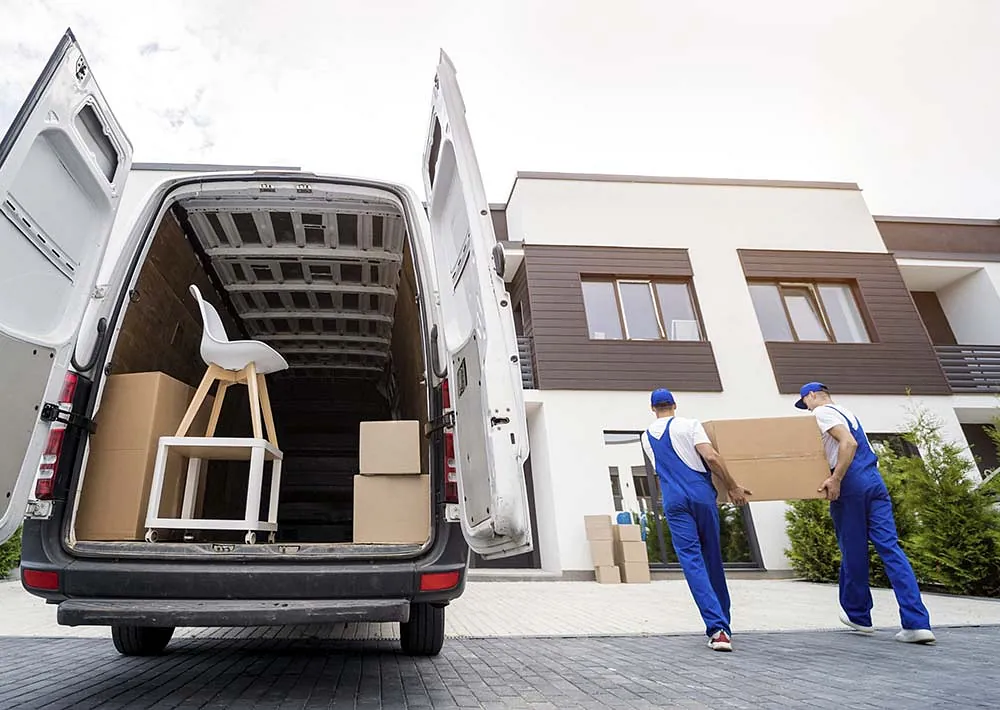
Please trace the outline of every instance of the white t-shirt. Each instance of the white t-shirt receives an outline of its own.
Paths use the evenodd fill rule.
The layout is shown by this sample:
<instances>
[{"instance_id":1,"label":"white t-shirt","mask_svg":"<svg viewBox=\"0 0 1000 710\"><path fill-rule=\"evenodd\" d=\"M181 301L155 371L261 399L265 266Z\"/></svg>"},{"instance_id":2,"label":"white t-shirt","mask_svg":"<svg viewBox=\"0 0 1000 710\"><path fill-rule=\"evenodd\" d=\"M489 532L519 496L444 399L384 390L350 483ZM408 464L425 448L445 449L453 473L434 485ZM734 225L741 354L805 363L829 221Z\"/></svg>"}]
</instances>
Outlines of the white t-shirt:
<instances>
[{"instance_id":1,"label":"white t-shirt","mask_svg":"<svg viewBox=\"0 0 1000 710\"><path fill-rule=\"evenodd\" d=\"M670 440L675 452L681 460L691 468L697 471L706 472L704 463L697 451L696 445L711 442L700 420L677 417L659 418L651 424L641 438L643 448L650 461L655 464L655 457L649 441L649 437L661 440L666 431L668 422L673 421L670 430Z\"/></svg>"},{"instance_id":2,"label":"white t-shirt","mask_svg":"<svg viewBox=\"0 0 1000 710\"><path fill-rule=\"evenodd\" d=\"M812 410L820 430L825 451L831 469L836 467L839 457L839 445L836 439L830 434L830 430L839 425L845 426L849 431L852 427L859 427L860 423L856 416L849 410L839 405L823 405ZM848 426L845 416L850 420L852 426Z\"/></svg>"}]
</instances>

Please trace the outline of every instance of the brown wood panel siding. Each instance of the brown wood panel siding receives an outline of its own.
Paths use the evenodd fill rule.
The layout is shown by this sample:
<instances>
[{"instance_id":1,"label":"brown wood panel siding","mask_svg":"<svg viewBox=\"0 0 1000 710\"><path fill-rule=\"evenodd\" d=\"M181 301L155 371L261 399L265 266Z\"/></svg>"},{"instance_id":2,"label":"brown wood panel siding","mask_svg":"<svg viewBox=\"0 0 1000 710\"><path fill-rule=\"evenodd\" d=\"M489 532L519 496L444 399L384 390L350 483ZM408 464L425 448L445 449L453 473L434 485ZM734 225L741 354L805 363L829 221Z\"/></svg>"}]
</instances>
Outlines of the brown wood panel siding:
<instances>
[{"instance_id":1,"label":"brown wood panel siding","mask_svg":"<svg viewBox=\"0 0 1000 710\"><path fill-rule=\"evenodd\" d=\"M888 249L895 252L950 253L969 255L1000 255L1000 222L993 224L969 224L934 222L901 222L876 220L877 226Z\"/></svg>"},{"instance_id":2,"label":"brown wood panel siding","mask_svg":"<svg viewBox=\"0 0 1000 710\"><path fill-rule=\"evenodd\" d=\"M508 287L508 291L511 297L511 303L514 308L521 307L522 315L523 334L529 337L532 333L532 326L531 311L528 293L528 286L525 263L523 260Z\"/></svg>"},{"instance_id":3,"label":"brown wood panel siding","mask_svg":"<svg viewBox=\"0 0 1000 710\"><path fill-rule=\"evenodd\" d=\"M845 280L857 283L861 305L874 329L872 344L769 342L767 346L778 387L782 393L795 393L805 381L822 380L836 393L863 394L904 394L908 390L914 394L950 394L950 390L920 317L891 254L827 252L740 250L739 254L747 279L800 280Z\"/></svg>"},{"instance_id":4,"label":"brown wood panel siding","mask_svg":"<svg viewBox=\"0 0 1000 710\"><path fill-rule=\"evenodd\" d=\"M692 271L686 250L525 245L525 269L538 384L539 389L614 390L646 390L665 385L680 391L721 391L722 387L711 344L707 342L632 341L590 340L581 286L581 276L597 276L643 278L691 278Z\"/></svg>"},{"instance_id":5,"label":"brown wood panel siding","mask_svg":"<svg viewBox=\"0 0 1000 710\"><path fill-rule=\"evenodd\" d=\"M957 341L937 294L932 292L911 292L912 297L933 345L956 345Z\"/></svg>"}]
</instances>

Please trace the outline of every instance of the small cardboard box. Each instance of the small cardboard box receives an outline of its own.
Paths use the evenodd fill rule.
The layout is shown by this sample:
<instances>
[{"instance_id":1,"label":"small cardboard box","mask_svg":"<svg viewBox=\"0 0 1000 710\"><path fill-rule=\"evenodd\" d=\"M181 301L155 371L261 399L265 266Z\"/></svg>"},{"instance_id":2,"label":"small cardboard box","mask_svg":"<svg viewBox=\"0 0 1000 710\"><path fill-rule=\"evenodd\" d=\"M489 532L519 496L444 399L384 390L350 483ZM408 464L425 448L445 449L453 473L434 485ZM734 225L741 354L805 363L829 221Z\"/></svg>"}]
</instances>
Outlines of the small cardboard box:
<instances>
[{"instance_id":1,"label":"small cardboard box","mask_svg":"<svg viewBox=\"0 0 1000 710\"><path fill-rule=\"evenodd\" d=\"M90 443L90 453L85 471L75 526L76 539L83 541L130 541L143 539L154 465L160 436L173 436L195 392L193 388L161 372L113 375L109 377L97 417L98 425ZM159 514L171 517L179 517L186 478L186 463L181 457L171 456L167 461ZM204 435L213 401L209 396L202 406L190 430L193 437Z\"/></svg>"},{"instance_id":2,"label":"small cardboard box","mask_svg":"<svg viewBox=\"0 0 1000 710\"><path fill-rule=\"evenodd\" d=\"M623 525L619 524L614 526L613 531L613 538L615 542L628 541L642 541L642 529L640 525L630 524Z\"/></svg>"},{"instance_id":3,"label":"small cardboard box","mask_svg":"<svg viewBox=\"0 0 1000 710\"><path fill-rule=\"evenodd\" d=\"M419 422L412 420L399 420L395 421L368 421L360 423L360 475L417 475L421 473L421 435Z\"/></svg>"},{"instance_id":4,"label":"small cardboard box","mask_svg":"<svg viewBox=\"0 0 1000 710\"><path fill-rule=\"evenodd\" d=\"M356 544L414 544L423 543L430 537L430 475L383 475L379 476L357 475L354 479L354 496L353 537Z\"/></svg>"},{"instance_id":5,"label":"small cardboard box","mask_svg":"<svg viewBox=\"0 0 1000 710\"><path fill-rule=\"evenodd\" d=\"M648 563L648 555L646 543L641 541L624 541L616 542L614 548L615 562L619 565L627 563Z\"/></svg>"},{"instance_id":6,"label":"small cardboard box","mask_svg":"<svg viewBox=\"0 0 1000 710\"><path fill-rule=\"evenodd\" d=\"M591 541L609 541L613 540L612 526L611 517L606 515L599 515L595 516L585 516L584 519L587 539Z\"/></svg>"},{"instance_id":7,"label":"small cardboard box","mask_svg":"<svg viewBox=\"0 0 1000 710\"><path fill-rule=\"evenodd\" d=\"M591 540L590 547L592 560L594 568L613 566L615 565L614 546L612 541L597 541Z\"/></svg>"},{"instance_id":8,"label":"small cardboard box","mask_svg":"<svg viewBox=\"0 0 1000 710\"><path fill-rule=\"evenodd\" d=\"M713 445L726 461L730 472L737 482L752 492L751 501L776 501L823 498L817 490L830 473L819 430L813 417L783 417L774 418L708 421L703 424ZM718 477L712 476L720 503L730 502L725 486Z\"/></svg>"},{"instance_id":9,"label":"small cardboard box","mask_svg":"<svg viewBox=\"0 0 1000 710\"><path fill-rule=\"evenodd\" d=\"M595 568L595 577L597 582L601 584L621 584L621 576L619 568L615 566L603 566Z\"/></svg>"},{"instance_id":10,"label":"small cardboard box","mask_svg":"<svg viewBox=\"0 0 1000 710\"><path fill-rule=\"evenodd\" d=\"M651 582L651 575L649 566L647 562L629 562L620 565L621 575L622 581L627 584L642 584Z\"/></svg>"}]
</instances>

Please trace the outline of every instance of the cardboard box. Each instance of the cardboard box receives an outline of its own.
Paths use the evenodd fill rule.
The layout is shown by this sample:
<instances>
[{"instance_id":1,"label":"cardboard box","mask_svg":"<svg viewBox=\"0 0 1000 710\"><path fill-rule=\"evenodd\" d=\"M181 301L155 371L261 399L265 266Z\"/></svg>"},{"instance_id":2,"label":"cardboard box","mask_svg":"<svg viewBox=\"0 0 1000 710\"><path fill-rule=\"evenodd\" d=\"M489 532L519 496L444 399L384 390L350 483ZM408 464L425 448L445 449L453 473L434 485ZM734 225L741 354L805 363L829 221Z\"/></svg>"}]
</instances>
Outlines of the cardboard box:
<instances>
[{"instance_id":1,"label":"cardboard box","mask_svg":"<svg viewBox=\"0 0 1000 710\"><path fill-rule=\"evenodd\" d=\"M113 375L109 377L97 419L98 426L91 440L91 449L85 472L75 526L76 539L84 541L119 541L142 540L156 454L160 437L174 434L194 394L194 389L160 372ZM179 455L168 458L160 515L179 517L186 477L186 463ZM192 426L191 435L204 434L213 402L210 396L203 405Z\"/></svg>"},{"instance_id":2,"label":"cardboard box","mask_svg":"<svg viewBox=\"0 0 1000 710\"><path fill-rule=\"evenodd\" d=\"M595 568L595 577L597 582L601 584L621 584L621 579L619 567L613 566L603 566Z\"/></svg>"},{"instance_id":3,"label":"cardboard box","mask_svg":"<svg viewBox=\"0 0 1000 710\"><path fill-rule=\"evenodd\" d=\"M647 562L630 562L620 565L621 577L623 582L627 584L643 584L651 582L651 575L649 566Z\"/></svg>"},{"instance_id":4,"label":"cardboard box","mask_svg":"<svg viewBox=\"0 0 1000 710\"><path fill-rule=\"evenodd\" d=\"M587 539L591 541L611 541L613 538L611 517L606 515L599 515L597 516L585 516L584 519Z\"/></svg>"},{"instance_id":5,"label":"cardboard box","mask_svg":"<svg viewBox=\"0 0 1000 710\"><path fill-rule=\"evenodd\" d=\"M752 491L751 501L773 501L823 498L817 490L830 473L818 428L813 417L799 417L708 421L704 425L713 445L725 459L732 475L739 484ZM714 477L719 503L729 502L728 494L722 481Z\"/></svg>"},{"instance_id":6,"label":"cardboard box","mask_svg":"<svg viewBox=\"0 0 1000 710\"><path fill-rule=\"evenodd\" d=\"M430 536L430 475L383 475L379 476L357 475L354 479L354 494L353 537L356 544L423 544Z\"/></svg>"},{"instance_id":7,"label":"cardboard box","mask_svg":"<svg viewBox=\"0 0 1000 710\"><path fill-rule=\"evenodd\" d=\"M615 566L614 546L612 541L589 541L593 566L598 567Z\"/></svg>"},{"instance_id":8,"label":"cardboard box","mask_svg":"<svg viewBox=\"0 0 1000 710\"><path fill-rule=\"evenodd\" d=\"M619 565L627 563L648 563L648 555L646 543L641 541L624 541L616 542L614 547L615 559L615 563Z\"/></svg>"},{"instance_id":9,"label":"cardboard box","mask_svg":"<svg viewBox=\"0 0 1000 710\"><path fill-rule=\"evenodd\" d=\"M614 526L613 531L613 538L615 542L624 541L642 541L642 529L640 525L632 524L623 525L619 524Z\"/></svg>"},{"instance_id":10,"label":"cardboard box","mask_svg":"<svg viewBox=\"0 0 1000 710\"><path fill-rule=\"evenodd\" d=\"M419 421L399 420L397 421L368 421L360 423L360 475L421 475L421 434Z\"/></svg>"}]
</instances>

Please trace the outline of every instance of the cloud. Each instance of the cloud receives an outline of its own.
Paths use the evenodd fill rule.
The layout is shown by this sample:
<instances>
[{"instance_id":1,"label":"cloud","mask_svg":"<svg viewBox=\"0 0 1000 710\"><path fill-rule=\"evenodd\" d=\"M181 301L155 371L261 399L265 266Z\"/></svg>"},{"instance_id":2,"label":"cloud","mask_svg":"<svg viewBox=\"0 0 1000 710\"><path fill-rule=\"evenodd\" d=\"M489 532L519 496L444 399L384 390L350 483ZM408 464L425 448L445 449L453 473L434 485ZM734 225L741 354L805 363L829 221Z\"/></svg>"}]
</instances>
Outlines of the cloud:
<instances>
[{"instance_id":1,"label":"cloud","mask_svg":"<svg viewBox=\"0 0 1000 710\"><path fill-rule=\"evenodd\" d=\"M144 44L139 47L139 53L143 56L147 56L161 52L174 52L179 51L179 47L164 47L158 42L155 41Z\"/></svg>"}]
</instances>

